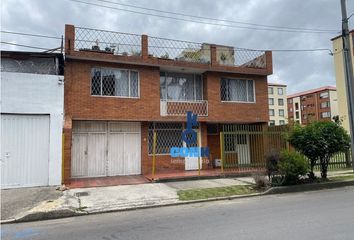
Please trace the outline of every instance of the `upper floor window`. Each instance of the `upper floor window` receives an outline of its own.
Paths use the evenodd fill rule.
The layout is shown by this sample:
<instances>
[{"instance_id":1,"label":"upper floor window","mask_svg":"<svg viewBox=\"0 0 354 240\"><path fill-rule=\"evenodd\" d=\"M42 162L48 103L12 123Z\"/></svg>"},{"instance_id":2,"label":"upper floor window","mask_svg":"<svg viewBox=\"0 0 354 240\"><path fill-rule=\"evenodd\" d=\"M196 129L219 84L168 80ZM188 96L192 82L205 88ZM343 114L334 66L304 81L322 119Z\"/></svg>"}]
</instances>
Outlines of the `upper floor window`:
<instances>
[{"instance_id":1,"label":"upper floor window","mask_svg":"<svg viewBox=\"0 0 354 240\"><path fill-rule=\"evenodd\" d=\"M299 103L295 103L295 110L298 110L299 108Z\"/></svg>"},{"instance_id":2,"label":"upper floor window","mask_svg":"<svg viewBox=\"0 0 354 240\"><path fill-rule=\"evenodd\" d=\"M328 101L324 102L323 101L320 105L320 108L326 108L330 107L330 102Z\"/></svg>"},{"instance_id":3,"label":"upper floor window","mask_svg":"<svg viewBox=\"0 0 354 240\"><path fill-rule=\"evenodd\" d=\"M278 105L280 106L284 106L284 99L278 99Z\"/></svg>"},{"instance_id":4,"label":"upper floor window","mask_svg":"<svg viewBox=\"0 0 354 240\"><path fill-rule=\"evenodd\" d=\"M160 72L160 98L164 100L188 101L194 101L203 99L203 84L201 76L202 75L196 74L172 73L168 72Z\"/></svg>"},{"instance_id":5,"label":"upper floor window","mask_svg":"<svg viewBox=\"0 0 354 240\"><path fill-rule=\"evenodd\" d=\"M284 110L283 109L279 109L279 116L284 116Z\"/></svg>"},{"instance_id":6,"label":"upper floor window","mask_svg":"<svg viewBox=\"0 0 354 240\"><path fill-rule=\"evenodd\" d=\"M269 109L269 116L274 116L275 115L274 110L275 109Z\"/></svg>"},{"instance_id":7,"label":"upper floor window","mask_svg":"<svg viewBox=\"0 0 354 240\"><path fill-rule=\"evenodd\" d=\"M283 95L283 88L278 88L277 91L278 91L278 95Z\"/></svg>"},{"instance_id":8,"label":"upper floor window","mask_svg":"<svg viewBox=\"0 0 354 240\"><path fill-rule=\"evenodd\" d=\"M222 78L221 81L221 100L224 101L246 102L255 102L255 96L254 81L252 80L238 79L234 79Z\"/></svg>"},{"instance_id":9,"label":"upper floor window","mask_svg":"<svg viewBox=\"0 0 354 240\"><path fill-rule=\"evenodd\" d=\"M273 87L268 87L268 94L273 94L274 92L273 91Z\"/></svg>"},{"instance_id":10,"label":"upper floor window","mask_svg":"<svg viewBox=\"0 0 354 240\"><path fill-rule=\"evenodd\" d=\"M100 96L109 96L130 97L135 98L139 97L139 75L137 71L130 70L126 70L110 68L93 68L91 71L91 95Z\"/></svg>"},{"instance_id":11,"label":"upper floor window","mask_svg":"<svg viewBox=\"0 0 354 240\"><path fill-rule=\"evenodd\" d=\"M329 112L322 112L321 114L321 118L330 118L331 117L331 113Z\"/></svg>"},{"instance_id":12,"label":"upper floor window","mask_svg":"<svg viewBox=\"0 0 354 240\"><path fill-rule=\"evenodd\" d=\"M328 98L329 96L329 95L328 91L324 92L321 92L319 96L321 98Z\"/></svg>"},{"instance_id":13,"label":"upper floor window","mask_svg":"<svg viewBox=\"0 0 354 240\"><path fill-rule=\"evenodd\" d=\"M270 98L268 99L269 105L274 105L274 98Z\"/></svg>"},{"instance_id":14,"label":"upper floor window","mask_svg":"<svg viewBox=\"0 0 354 240\"><path fill-rule=\"evenodd\" d=\"M293 100L292 99L288 99L288 103L291 104L293 103Z\"/></svg>"}]
</instances>

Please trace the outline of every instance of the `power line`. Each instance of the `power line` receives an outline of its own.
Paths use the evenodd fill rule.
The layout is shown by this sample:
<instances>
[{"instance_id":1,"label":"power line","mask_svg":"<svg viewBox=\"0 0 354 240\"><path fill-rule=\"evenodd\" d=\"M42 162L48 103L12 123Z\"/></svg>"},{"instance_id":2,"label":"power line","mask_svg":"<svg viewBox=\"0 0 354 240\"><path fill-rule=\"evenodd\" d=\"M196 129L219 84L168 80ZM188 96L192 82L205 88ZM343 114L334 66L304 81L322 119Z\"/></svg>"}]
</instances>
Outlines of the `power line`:
<instances>
[{"instance_id":1,"label":"power line","mask_svg":"<svg viewBox=\"0 0 354 240\"><path fill-rule=\"evenodd\" d=\"M45 48L34 46L19 44L7 42L1 41L0 43L3 44L16 46L28 48L43 50L53 50L58 48L51 49Z\"/></svg>"},{"instance_id":2,"label":"power line","mask_svg":"<svg viewBox=\"0 0 354 240\"><path fill-rule=\"evenodd\" d=\"M60 41L61 37L58 37L46 35L35 34L25 33L19 32L7 31L1 30L1 32L6 34L21 35L25 36L38 37L44 38L55 39L59 39Z\"/></svg>"},{"instance_id":3,"label":"power line","mask_svg":"<svg viewBox=\"0 0 354 240\"><path fill-rule=\"evenodd\" d=\"M233 48L237 50L254 51L262 51L283 52L313 52L328 51L332 56L333 54L331 50L326 48L308 49L257 49L245 48L235 47ZM53 36L39 34L35 34L18 32L10 31L5 31L1 30L2 33L14 34L19 35L29 36L47 38L58 39L62 40L60 39L62 38ZM26 45L17 44L6 42L0 42L3 44L13 45L16 46L27 47L37 49L46 50L50 50L52 49L40 48L42 47L37 47ZM167 47L170 49L183 49L185 48L171 47ZM83 41L85 40L75 39L78 41ZM195 43L200 44L196 42L191 42L191 43ZM165 47L160 47L163 48L167 48ZM153 47L158 47L156 46L155 46Z\"/></svg>"},{"instance_id":4,"label":"power line","mask_svg":"<svg viewBox=\"0 0 354 240\"><path fill-rule=\"evenodd\" d=\"M130 7L132 8L145 10L158 12L161 13L165 13L180 16L188 17L207 20L217 21L222 22L226 22L240 24L254 26L269 28L280 29L286 29L297 30L310 31L331 32L331 33L341 31L339 30L320 29L316 28L305 28L293 27L289 27L270 25L262 25L264 24L253 23L238 21L223 19L212 18L210 17L198 16L187 14L156 9L139 6L135 5L120 3L112 1L104 0L97 0L95 1L101 2Z\"/></svg>"},{"instance_id":5,"label":"power line","mask_svg":"<svg viewBox=\"0 0 354 240\"><path fill-rule=\"evenodd\" d=\"M163 18L171 19L180 21L197 23L210 25L227 27L244 29L257 30L269 31L284 32L308 33L313 34L333 34L329 32L319 31L313 31L295 30L279 29L263 28L259 28L243 26L239 26L226 24L216 23L206 22L175 17L167 16L160 15L151 13L141 12L133 10L124 9L111 6L108 6L100 4L93 3L77 0L68 0L70 1L98 7L102 7L108 9L113 9L115 10L128 12L137 14Z\"/></svg>"}]
</instances>

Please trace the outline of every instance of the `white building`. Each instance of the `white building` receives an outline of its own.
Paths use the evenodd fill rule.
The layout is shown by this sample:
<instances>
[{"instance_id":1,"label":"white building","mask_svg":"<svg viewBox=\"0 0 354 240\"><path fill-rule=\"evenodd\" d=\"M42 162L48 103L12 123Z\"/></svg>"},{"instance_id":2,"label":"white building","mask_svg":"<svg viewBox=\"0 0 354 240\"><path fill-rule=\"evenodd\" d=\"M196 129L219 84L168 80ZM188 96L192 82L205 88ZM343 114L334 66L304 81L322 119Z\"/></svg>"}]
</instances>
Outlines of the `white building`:
<instances>
[{"instance_id":1,"label":"white building","mask_svg":"<svg viewBox=\"0 0 354 240\"><path fill-rule=\"evenodd\" d=\"M62 168L62 144L64 81L63 72L63 58L62 54L21 52L14 52L2 51L1 54L1 131L1 187L6 188L59 185L61 184Z\"/></svg>"},{"instance_id":2,"label":"white building","mask_svg":"<svg viewBox=\"0 0 354 240\"><path fill-rule=\"evenodd\" d=\"M269 125L283 125L288 123L287 101L287 86L282 84L268 83L268 93L269 115Z\"/></svg>"}]
</instances>

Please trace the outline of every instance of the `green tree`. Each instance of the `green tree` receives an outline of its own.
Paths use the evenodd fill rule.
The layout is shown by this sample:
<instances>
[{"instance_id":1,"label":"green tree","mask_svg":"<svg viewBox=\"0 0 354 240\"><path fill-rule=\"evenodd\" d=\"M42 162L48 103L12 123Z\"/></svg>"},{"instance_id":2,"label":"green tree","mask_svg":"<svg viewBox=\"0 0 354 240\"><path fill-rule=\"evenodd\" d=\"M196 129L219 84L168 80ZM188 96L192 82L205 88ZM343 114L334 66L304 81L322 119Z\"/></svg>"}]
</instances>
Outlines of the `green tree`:
<instances>
[{"instance_id":1,"label":"green tree","mask_svg":"<svg viewBox=\"0 0 354 240\"><path fill-rule=\"evenodd\" d=\"M292 130L289 135L288 142L298 151L307 157L310 161L310 172L309 177L313 179L315 177L313 172L316 162L320 160L321 172L321 178L327 178L327 172L328 164L330 159L334 154L339 152L343 152L349 149L350 145L350 138L346 131L339 124L332 122L319 122L317 121L305 126L296 125Z\"/></svg>"}]
</instances>

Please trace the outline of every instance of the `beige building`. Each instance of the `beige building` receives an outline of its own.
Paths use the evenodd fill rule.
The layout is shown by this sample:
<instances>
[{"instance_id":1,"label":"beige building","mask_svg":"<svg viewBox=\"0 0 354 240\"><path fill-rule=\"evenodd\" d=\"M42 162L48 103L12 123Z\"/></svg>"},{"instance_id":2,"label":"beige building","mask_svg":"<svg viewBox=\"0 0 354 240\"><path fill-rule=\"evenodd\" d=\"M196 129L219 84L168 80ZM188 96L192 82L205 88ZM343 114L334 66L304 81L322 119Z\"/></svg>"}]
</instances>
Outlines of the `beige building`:
<instances>
[{"instance_id":1,"label":"beige building","mask_svg":"<svg viewBox=\"0 0 354 240\"><path fill-rule=\"evenodd\" d=\"M347 98L344 70L343 49L342 40L341 35L332 39L334 58L335 71L338 100L338 111L339 117L342 121L343 127L349 132L350 128L349 126ZM352 56L354 56L354 42L353 44L354 38L354 29L350 33L350 47ZM354 68L354 61L353 63L353 70Z\"/></svg>"},{"instance_id":2,"label":"beige building","mask_svg":"<svg viewBox=\"0 0 354 240\"><path fill-rule=\"evenodd\" d=\"M269 125L283 125L288 123L287 102L286 93L287 95L287 86L282 84L280 84L268 83L268 93L269 115Z\"/></svg>"}]
</instances>

